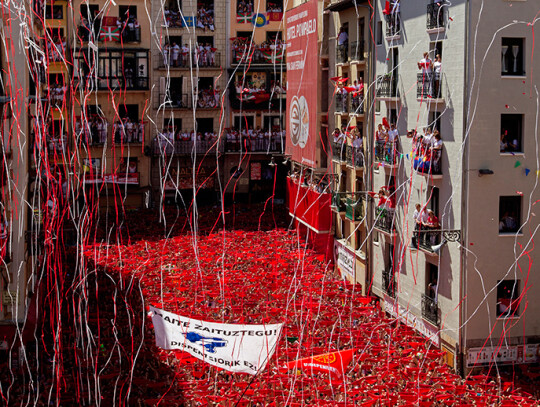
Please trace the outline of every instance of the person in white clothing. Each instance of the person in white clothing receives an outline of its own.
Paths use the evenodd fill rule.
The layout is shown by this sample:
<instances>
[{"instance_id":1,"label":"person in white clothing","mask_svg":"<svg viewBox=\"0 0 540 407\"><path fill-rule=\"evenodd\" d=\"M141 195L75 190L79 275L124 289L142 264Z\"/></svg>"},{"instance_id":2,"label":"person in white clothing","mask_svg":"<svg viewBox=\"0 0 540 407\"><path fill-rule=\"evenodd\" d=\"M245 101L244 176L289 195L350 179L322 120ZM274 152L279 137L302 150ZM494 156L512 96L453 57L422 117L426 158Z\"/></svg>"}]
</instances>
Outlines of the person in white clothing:
<instances>
[{"instance_id":1,"label":"person in white clothing","mask_svg":"<svg viewBox=\"0 0 540 407\"><path fill-rule=\"evenodd\" d=\"M434 76L433 91L434 92L432 96L438 98L442 97L441 96L441 90L440 86L441 74L442 62L440 54L437 54L433 63Z\"/></svg>"}]
</instances>

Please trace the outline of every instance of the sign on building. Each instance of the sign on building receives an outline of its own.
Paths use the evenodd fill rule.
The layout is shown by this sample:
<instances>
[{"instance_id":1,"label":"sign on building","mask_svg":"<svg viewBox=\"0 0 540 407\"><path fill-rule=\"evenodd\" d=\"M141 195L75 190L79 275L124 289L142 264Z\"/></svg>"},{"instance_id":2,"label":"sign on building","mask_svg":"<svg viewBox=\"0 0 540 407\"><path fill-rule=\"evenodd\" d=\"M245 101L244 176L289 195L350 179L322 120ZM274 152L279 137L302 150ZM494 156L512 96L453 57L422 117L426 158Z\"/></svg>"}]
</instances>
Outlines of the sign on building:
<instances>
[{"instance_id":1,"label":"sign on building","mask_svg":"<svg viewBox=\"0 0 540 407\"><path fill-rule=\"evenodd\" d=\"M317 118L318 100L317 96L319 79L317 17L318 19L318 1L311 0L286 12L286 39L287 43L286 50L287 72L287 104L288 110L286 128L286 153L292 156L292 160L311 167L317 167L316 159L318 134L317 125Z\"/></svg>"}]
</instances>

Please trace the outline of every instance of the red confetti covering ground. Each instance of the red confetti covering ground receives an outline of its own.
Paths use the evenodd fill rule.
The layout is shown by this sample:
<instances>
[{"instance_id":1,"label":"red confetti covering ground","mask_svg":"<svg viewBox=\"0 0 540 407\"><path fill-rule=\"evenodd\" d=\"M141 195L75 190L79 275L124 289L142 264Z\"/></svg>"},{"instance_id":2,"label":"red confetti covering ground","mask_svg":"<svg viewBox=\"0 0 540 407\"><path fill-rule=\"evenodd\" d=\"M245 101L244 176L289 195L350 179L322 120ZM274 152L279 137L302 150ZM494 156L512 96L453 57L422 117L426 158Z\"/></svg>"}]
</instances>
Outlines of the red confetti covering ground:
<instances>
[{"instance_id":1,"label":"red confetti covering ground","mask_svg":"<svg viewBox=\"0 0 540 407\"><path fill-rule=\"evenodd\" d=\"M463 380L442 363L442 352L429 347L429 342L416 334L409 328L386 317L375 299L363 297L353 287L338 280L322 262L322 257L301 246L295 233L281 229L266 231L221 231L195 237L189 233L159 241L142 240L128 246L89 246L85 254L103 269L119 272L125 286L140 282L146 303L188 317L226 323L285 323L277 351L264 372L256 376L229 373L206 364L186 353L160 350L159 355L176 373L175 379L164 394L146 400L146 405L206 405L241 406L254 405L297 406L305 405L416 406L520 406L539 405L532 397L513 388L511 384L496 384L487 376L474 376ZM281 374L276 367L297 359L349 348L356 348L355 357L349 366L345 380L337 380L321 373L291 371ZM153 339L151 320L147 318L147 335ZM177 393L181 390L186 401L181 402Z\"/></svg>"}]
</instances>

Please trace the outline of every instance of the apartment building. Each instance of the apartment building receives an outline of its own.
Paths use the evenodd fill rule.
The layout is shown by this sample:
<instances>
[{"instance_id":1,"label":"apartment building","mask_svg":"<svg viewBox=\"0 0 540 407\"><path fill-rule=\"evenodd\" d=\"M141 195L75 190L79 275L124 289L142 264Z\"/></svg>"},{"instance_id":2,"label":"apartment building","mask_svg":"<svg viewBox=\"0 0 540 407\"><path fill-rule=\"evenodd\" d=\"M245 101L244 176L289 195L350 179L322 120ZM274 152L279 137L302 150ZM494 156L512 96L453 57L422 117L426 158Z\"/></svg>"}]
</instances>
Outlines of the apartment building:
<instances>
[{"instance_id":1,"label":"apartment building","mask_svg":"<svg viewBox=\"0 0 540 407\"><path fill-rule=\"evenodd\" d=\"M144 154L145 146L151 145L150 128L146 115L149 109L151 64L150 51L150 23L144 1L121 1L112 3L104 1L75 1L66 8L67 21L71 24L66 32L68 44L72 44L73 80L72 96L63 98L73 103L71 111L74 135L72 148L81 152L80 167L84 176L84 188L100 196L99 202L102 207L111 205L120 198L125 208L139 208L143 206L150 184L150 159Z\"/></svg>"},{"instance_id":2,"label":"apartment building","mask_svg":"<svg viewBox=\"0 0 540 407\"><path fill-rule=\"evenodd\" d=\"M2 167L0 171L0 181L2 186L0 194L0 291L1 295L0 320L0 361L8 362L8 353L18 338L17 333L22 333L31 299L29 293L35 289L34 271L28 255L33 252L27 242L26 232L30 212L27 205L29 176L28 159L28 126L26 110L28 91L20 92L27 89L29 79L27 67L26 52L23 45L23 38L29 31L20 29L16 9L6 6L0 19L0 29L3 40L0 46L0 114L1 118L0 137L2 156ZM17 345L11 355L15 361L12 366L18 361Z\"/></svg>"},{"instance_id":3,"label":"apartment building","mask_svg":"<svg viewBox=\"0 0 540 407\"><path fill-rule=\"evenodd\" d=\"M381 123L391 128L386 137L371 132L375 144L371 152L373 184L370 202L373 218L370 246L370 278L373 293L380 297L385 310L413 327L446 353L446 362L463 373L481 365L537 362L540 337L539 305L534 300L538 282L533 270L540 257L532 248L538 222L534 214L539 194L537 190L537 98L533 73L540 67L532 58L534 37L528 22L539 10L534 3L501 1L482 9L481 2L460 1L442 2L413 0L377 3L374 11L372 55L375 59L374 104L371 116L375 131Z\"/></svg>"},{"instance_id":4,"label":"apartment building","mask_svg":"<svg viewBox=\"0 0 540 407\"><path fill-rule=\"evenodd\" d=\"M365 159L370 147L367 143L368 126L369 94L366 86L369 82L369 61L370 37L369 33L370 9L367 2L340 1L332 3L326 8L326 12L330 13L328 21L329 27L330 58L329 71L331 89L329 95L330 114L328 120L331 134L329 154L332 160L332 209L333 213L335 266L343 278L361 285L364 293L367 292L368 279L366 273L368 257L368 240L366 194L369 182Z\"/></svg>"}]
</instances>

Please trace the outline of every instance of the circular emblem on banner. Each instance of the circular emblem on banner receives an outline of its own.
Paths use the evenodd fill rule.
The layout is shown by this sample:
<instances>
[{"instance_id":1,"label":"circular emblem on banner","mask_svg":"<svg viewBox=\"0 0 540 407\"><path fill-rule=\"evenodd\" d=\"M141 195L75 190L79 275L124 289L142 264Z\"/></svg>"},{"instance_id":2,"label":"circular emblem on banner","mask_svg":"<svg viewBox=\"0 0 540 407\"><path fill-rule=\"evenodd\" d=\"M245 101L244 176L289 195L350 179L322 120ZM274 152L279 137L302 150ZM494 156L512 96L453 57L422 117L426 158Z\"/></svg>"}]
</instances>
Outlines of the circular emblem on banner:
<instances>
[{"instance_id":1,"label":"circular emblem on banner","mask_svg":"<svg viewBox=\"0 0 540 407\"><path fill-rule=\"evenodd\" d=\"M336 357L335 353L331 353L333 354L329 354L317 356L313 357L313 360L319 363L330 364L334 363L336 361Z\"/></svg>"},{"instance_id":2,"label":"circular emblem on banner","mask_svg":"<svg viewBox=\"0 0 540 407\"><path fill-rule=\"evenodd\" d=\"M252 24L256 27L262 27L267 24L267 20L265 15L257 13L258 14L255 14L252 20Z\"/></svg>"},{"instance_id":3,"label":"circular emblem on banner","mask_svg":"<svg viewBox=\"0 0 540 407\"><path fill-rule=\"evenodd\" d=\"M289 120L291 141L294 146L298 145L302 148L304 148L307 142L309 134L309 110L307 101L303 95L299 99L295 96L292 100L289 110Z\"/></svg>"}]
</instances>

